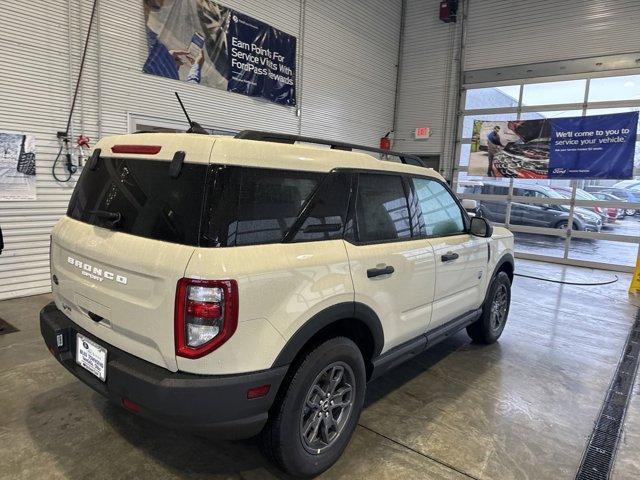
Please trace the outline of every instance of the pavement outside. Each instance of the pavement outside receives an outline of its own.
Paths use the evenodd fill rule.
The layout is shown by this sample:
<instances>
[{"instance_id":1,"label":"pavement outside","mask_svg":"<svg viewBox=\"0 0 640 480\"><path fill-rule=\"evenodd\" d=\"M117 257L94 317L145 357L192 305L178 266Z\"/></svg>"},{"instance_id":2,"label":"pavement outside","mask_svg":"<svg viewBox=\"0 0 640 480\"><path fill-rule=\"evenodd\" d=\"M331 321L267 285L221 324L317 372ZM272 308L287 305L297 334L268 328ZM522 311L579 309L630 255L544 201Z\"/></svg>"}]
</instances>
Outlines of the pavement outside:
<instances>
[{"instance_id":1,"label":"pavement outside","mask_svg":"<svg viewBox=\"0 0 640 480\"><path fill-rule=\"evenodd\" d=\"M352 441L338 464L320 477L324 479L573 479L631 326L640 306L640 299L626 294L631 275L621 275L617 284L596 287L568 286L520 277L515 278L509 321L500 342L489 347L472 344L464 331L368 385L366 405ZM73 377L51 357L40 338L37 312L52 299L49 294L0 302L0 315L21 331L0 336L0 478L5 479L231 479L287 478L263 459L255 441L223 442L165 429L113 405ZM640 477L640 386L637 379L612 477L620 480ZM612 273L519 260L516 272L569 281L600 281L612 278Z\"/></svg>"},{"instance_id":2,"label":"pavement outside","mask_svg":"<svg viewBox=\"0 0 640 480\"><path fill-rule=\"evenodd\" d=\"M569 250L569 259L596 261L608 264L613 264L629 266L635 266L638 253L638 243L626 243L604 239L603 240L572 238ZM515 233L515 251L521 253L529 253L554 257L562 258L564 253L564 238L548 235L521 233ZM640 215L617 220L614 224L606 224L600 233L607 234L626 235L640 238Z\"/></svg>"}]
</instances>

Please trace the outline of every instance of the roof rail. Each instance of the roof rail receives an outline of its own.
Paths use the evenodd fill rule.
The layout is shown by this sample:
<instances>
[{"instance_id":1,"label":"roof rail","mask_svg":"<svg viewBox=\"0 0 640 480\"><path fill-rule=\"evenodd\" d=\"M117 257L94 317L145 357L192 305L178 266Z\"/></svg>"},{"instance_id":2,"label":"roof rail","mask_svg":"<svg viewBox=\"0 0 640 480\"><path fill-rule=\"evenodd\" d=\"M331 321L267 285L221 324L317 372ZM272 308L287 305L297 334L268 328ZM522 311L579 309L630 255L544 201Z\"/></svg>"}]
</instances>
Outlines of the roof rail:
<instances>
[{"instance_id":1,"label":"roof rail","mask_svg":"<svg viewBox=\"0 0 640 480\"><path fill-rule=\"evenodd\" d=\"M348 151L359 150L398 157L403 164L426 167L422 160L417 156L365 146L309 137L297 135L251 130L243 130L235 135L234 138L239 139L270 142L278 143L291 144L298 142L312 143L324 145L329 145L331 149ZM383 157L379 160L386 160Z\"/></svg>"}]
</instances>

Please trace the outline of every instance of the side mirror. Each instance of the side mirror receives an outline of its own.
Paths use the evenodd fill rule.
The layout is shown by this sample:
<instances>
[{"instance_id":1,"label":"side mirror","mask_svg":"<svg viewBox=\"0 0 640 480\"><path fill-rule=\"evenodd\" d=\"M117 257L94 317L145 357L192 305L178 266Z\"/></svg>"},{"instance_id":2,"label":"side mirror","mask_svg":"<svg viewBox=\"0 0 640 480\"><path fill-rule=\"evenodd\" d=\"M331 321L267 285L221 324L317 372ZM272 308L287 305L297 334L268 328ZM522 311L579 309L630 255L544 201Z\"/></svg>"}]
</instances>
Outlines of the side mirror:
<instances>
[{"instance_id":1,"label":"side mirror","mask_svg":"<svg viewBox=\"0 0 640 480\"><path fill-rule=\"evenodd\" d=\"M478 206L478 202L476 200L468 199L462 199L461 202L463 208L468 211L474 211L476 210Z\"/></svg>"},{"instance_id":2,"label":"side mirror","mask_svg":"<svg viewBox=\"0 0 640 480\"><path fill-rule=\"evenodd\" d=\"M472 217L470 225L470 233L475 236L486 238L491 237L493 233L493 227L486 218L478 217Z\"/></svg>"}]
</instances>

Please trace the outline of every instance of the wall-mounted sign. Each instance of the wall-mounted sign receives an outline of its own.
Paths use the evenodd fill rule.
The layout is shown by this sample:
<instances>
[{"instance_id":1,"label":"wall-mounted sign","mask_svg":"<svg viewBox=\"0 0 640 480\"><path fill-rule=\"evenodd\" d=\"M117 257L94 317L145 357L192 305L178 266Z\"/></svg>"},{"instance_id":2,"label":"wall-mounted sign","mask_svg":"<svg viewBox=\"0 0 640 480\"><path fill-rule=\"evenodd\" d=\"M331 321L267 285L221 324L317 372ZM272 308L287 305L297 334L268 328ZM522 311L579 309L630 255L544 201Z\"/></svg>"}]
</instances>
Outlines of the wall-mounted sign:
<instances>
[{"instance_id":1,"label":"wall-mounted sign","mask_svg":"<svg viewBox=\"0 0 640 480\"><path fill-rule=\"evenodd\" d=\"M491 121L475 120L468 171L469 175L521 178L554 178L577 179L595 178L606 179L623 179L632 178L638 125L638 111L618 114L512 121Z\"/></svg>"},{"instance_id":2,"label":"wall-mounted sign","mask_svg":"<svg viewBox=\"0 0 640 480\"><path fill-rule=\"evenodd\" d=\"M142 70L146 73L226 90L250 96L261 97L276 103L292 106L296 104L295 86L296 68L296 38L265 23L209 0L188 0L159 2L155 0L143 0L144 4L149 54Z\"/></svg>"},{"instance_id":3,"label":"wall-mounted sign","mask_svg":"<svg viewBox=\"0 0 640 480\"><path fill-rule=\"evenodd\" d=\"M414 134L414 138L417 140L422 139L426 139L430 138L431 134L431 129L428 127L417 127L415 130Z\"/></svg>"},{"instance_id":4,"label":"wall-mounted sign","mask_svg":"<svg viewBox=\"0 0 640 480\"><path fill-rule=\"evenodd\" d=\"M7 132L0 132L0 200L36 200L36 147L35 136L30 134Z\"/></svg>"}]
</instances>

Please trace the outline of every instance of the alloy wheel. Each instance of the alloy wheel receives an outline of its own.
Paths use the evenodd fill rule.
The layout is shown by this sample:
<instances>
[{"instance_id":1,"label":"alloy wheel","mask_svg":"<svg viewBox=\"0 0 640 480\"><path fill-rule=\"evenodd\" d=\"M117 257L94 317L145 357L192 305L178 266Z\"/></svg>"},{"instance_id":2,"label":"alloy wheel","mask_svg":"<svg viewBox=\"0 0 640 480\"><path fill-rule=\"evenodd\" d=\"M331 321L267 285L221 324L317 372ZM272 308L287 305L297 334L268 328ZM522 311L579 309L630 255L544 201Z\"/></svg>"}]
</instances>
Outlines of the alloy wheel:
<instances>
[{"instance_id":1,"label":"alloy wheel","mask_svg":"<svg viewBox=\"0 0 640 480\"><path fill-rule=\"evenodd\" d=\"M335 443L348 421L352 411L355 395L355 377L350 366L343 362L334 362L322 370L316 377L307 393L300 420L300 437L305 450L313 454L320 454Z\"/></svg>"},{"instance_id":2,"label":"alloy wheel","mask_svg":"<svg viewBox=\"0 0 640 480\"><path fill-rule=\"evenodd\" d=\"M506 320L508 307L509 305L507 287L501 283L496 290L491 304L490 321L491 328L495 331L499 330Z\"/></svg>"}]
</instances>

